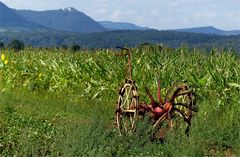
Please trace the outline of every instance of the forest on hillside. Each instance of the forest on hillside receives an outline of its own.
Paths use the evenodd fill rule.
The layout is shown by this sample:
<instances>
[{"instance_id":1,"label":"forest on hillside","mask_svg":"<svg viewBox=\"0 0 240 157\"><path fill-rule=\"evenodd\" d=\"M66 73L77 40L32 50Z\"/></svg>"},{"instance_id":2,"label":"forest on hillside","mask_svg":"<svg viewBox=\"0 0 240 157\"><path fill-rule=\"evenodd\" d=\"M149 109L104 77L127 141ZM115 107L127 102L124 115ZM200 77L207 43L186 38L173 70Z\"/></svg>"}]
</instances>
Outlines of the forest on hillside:
<instances>
[{"instance_id":1,"label":"forest on hillside","mask_svg":"<svg viewBox=\"0 0 240 157\"><path fill-rule=\"evenodd\" d=\"M12 41L13 39L17 39L24 42L26 45L34 47L58 47L65 45L69 46L74 44L78 44L83 48L113 48L117 46L122 46L135 47L142 44L163 44L169 47L175 48L179 47L184 44L190 47L202 47L210 48L214 47L229 48L234 48L238 50L240 49L240 36L230 36L210 35L194 33L188 33L172 31L161 31L153 30L135 31L131 31L123 30L121 31L111 31L98 33L84 34L77 33L56 32L58 31L52 32L0 32L0 41L6 45Z\"/></svg>"}]
</instances>

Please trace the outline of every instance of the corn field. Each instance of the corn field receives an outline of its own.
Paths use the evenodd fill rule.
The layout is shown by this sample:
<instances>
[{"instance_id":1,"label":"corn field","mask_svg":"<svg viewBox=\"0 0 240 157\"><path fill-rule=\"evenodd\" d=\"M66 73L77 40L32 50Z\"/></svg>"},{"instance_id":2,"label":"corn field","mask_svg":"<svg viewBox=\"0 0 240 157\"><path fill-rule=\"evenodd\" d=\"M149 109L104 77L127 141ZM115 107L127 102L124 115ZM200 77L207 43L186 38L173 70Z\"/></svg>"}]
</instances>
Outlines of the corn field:
<instances>
[{"instance_id":1,"label":"corn field","mask_svg":"<svg viewBox=\"0 0 240 157\"><path fill-rule=\"evenodd\" d=\"M138 156L154 156L158 155L169 156L201 156L209 155L230 156L238 156L240 148L240 115L240 59L239 55L231 50L213 49L209 51L197 49L189 49L185 47L173 49L155 45L157 46L145 46L132 49L133 78L136 82L139 89L140 101L148 101L144 90L146 85L153 91L157 92L157 80L160 79L164 94L174 82L181 81L186 81L191 87L197 95L197 104L200 110L194 118L191 133L189 138L183 137L169 137L168 141L164 144L160 144L156 142L151 142L145 139L146 144L141 142L141 134L137 132L134 137L122 138L115 136L114 127L108 131L109 135L98 133L107 129L101 127L99 132L92 131L100 137L90 136L84 140L96 140L98 144L90 146L85 143L74 143L75 153L69 148L54 146L54 150L50 149L51 155L57 154L65 156L72 155L86 155L90 156L94 155L121 156L127 155ZM93 103L102 104L96 107L100 117L104 122L96 124L106 126L113 122L114 114L114 109L117 98L117 92L120 86L124 83L124 79L129 77L127 69L127 58L119 55L122 52L118 50L100 50L92 51L88 50L80 52L71 52L67 50L55 50L29 49L15 53L8 50L1 51L0 71L1 87L2 94L21 89L27 90L30 93L46 93L50 95L60 95L65 94L71 97L70 100L79 107L83 107L83 115L87 119L94 114L85 115L86 104ZM19 151L11 154L14 151L9 148L2 150L0 145L0 155L2 151L6 156L15 154L36 155L25 153L19 145ZM76 152L79 144L82 145L81 149L84 153ZM134 139L140 143L139 145L129 139ZM72 142L74 137L69 137L68 142ZM96 121L99 117L94 117L97 119L92 118L90 121ZM77 132L72 133L81 134L81 128ZM0 137L0 144L4 136ZM61 149L65 149L65 153L60 151ZM105 113L105 117L99 113ZM78 136L80 141L83 137ZM179 142L180 138L184 143ZM109 140L113 142L109 145ZM179 146L174 146L176 142ZM140 147L144 148L142 152ZM57 104L54 108L58 108ZM2 103L5 101L1 99Z\"/></svg>"}]
</instances>

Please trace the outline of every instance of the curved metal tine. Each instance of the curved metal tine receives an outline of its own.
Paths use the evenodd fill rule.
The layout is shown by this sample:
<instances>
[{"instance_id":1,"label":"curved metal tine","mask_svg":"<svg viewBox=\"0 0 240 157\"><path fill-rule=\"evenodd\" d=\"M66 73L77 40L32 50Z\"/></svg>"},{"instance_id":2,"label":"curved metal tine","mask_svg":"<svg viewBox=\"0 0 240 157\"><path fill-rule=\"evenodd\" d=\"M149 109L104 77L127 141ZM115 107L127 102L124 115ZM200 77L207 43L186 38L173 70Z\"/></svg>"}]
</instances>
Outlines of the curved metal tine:
<instances>
[{"instance_id":1,"label":"curved metal tine","mask_svg":"<svg viewBox=\"0 0 240 157\"><path fill-rule=\"evenodd\" d=\"M175 95L176 95L183 89L180 87L178 87L174 92L171 98L170 102L171 102L175 99Z\"/></svg>"},{"instance_id":2,"label":"curved metal tine","mask_svg":"<svg viewBox=\"0 0 240 157\"><path fill-rule=\"evenodd\" d=\"M197 112L197 110L191 107L186 105L186 104L181 103L177 103L175 104L174 105L174 106L179 105L179 106L183 106L187 108L192 110L193 111Z\"/></svg>"},{"instance_id":3,"label":"curved metal tine","mask_svg":"<svg viewBox=\"0 0 240 157\"><path fill-rule=\"evenodd\" d=\"M165 102L169 102L169 98L168 97L171 92L172 92L173 88L174 88L181 82L179 81L175 83L174 83L172 87L168 90L166 95Z\"/></svg>"},{"instance_id":4,"label":"curved metal tine","mask_svg":"<svg viewBox=\"0 0 240 157\"><path fill-rule=\"evenodd\" d=\"M161 96L161 89L160 80L158 80L158 89L157 96L158 94L158 99L161 105L163 106L164 104L163 100Z\"/></svg>"},{"instance_id":5,"label":"curved metal tine","mask_svg":"<svg viewBox=\"0 0 240 157\"><path fill-rule=\"evenodd\" d=\"M191 123L184 113L180 110L176 108L173 109L180 113L183 117L185 122L189 125L191 125Z\"/></svg>"},{"instance_id":6,"label":"curved metal tine","mask_svg":"<svg viewBox=\"0 0 240 157\"><path fill-rule=\"evenodd\" d=\"M181 90L182 89L184 88L181 87L177 88L177 89L173 94L172 98L171 98L170 102L174 101L174 99L180 96L191 93L192 91L192 90L178 94Z\"/></svg>"},{"instance_id":7,"label":"curved metal tine","mask_svg":"<svg viewBox=\"0 0 240 157\"><path fill-rule=\"evenodd\" d=\"M155 128L159 122L160 122L164 119L162 118L166 118L165 117L168 112L164 113L157 121L158 122L154 122L156 123L152 126Z\"/></svg>"},{"instance_id":8,"label":"curved metal tine","mask_svg":"<svg viewBox=\"0 0 240 157\"><path fill-rule=\"evenodd\" d=\"M151 104L155 104L155 100L154 99L147 86L146 85L145 89L148 96L151 102Z\"/></svg>"}]
</instances>

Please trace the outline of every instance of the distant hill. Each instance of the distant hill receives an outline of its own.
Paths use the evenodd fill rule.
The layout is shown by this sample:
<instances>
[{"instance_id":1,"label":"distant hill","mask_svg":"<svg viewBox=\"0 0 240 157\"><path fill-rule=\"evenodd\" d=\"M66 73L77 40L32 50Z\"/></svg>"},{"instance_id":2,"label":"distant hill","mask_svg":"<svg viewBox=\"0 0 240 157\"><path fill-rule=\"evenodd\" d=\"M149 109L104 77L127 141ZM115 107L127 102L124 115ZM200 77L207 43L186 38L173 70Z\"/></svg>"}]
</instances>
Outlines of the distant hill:
<instances>
[{"instance_id":1,"label":"distant hill","mask_svg":"<svg viewBox=\"0 0 240 157\"><path fill-rule=\"evenodd\" d=\"M46 30L47 28L38 24L32 23L34 22L29 22L29 21L22 17L16 12L12 9L11 9L1 2L0 3L0 30L3 31L7 31L5 30L12 31L20 31L37 30Z\"/></svg>"},{"instance_id":2,"label":"distant hill","mask_svg":"<svg viewBox=\"0 0 240 157\"><path fill-rule=\"evenodd\" d=\"M131 23L119 22L103 21L98 21L102 26L109 30L146 30L150 28L145 27L141 27Z\"/></svg>"},{"instance_id":3,"label":"distant hill","mask_svg":"<svg viewBox=\"0 0 240 157\"><path fill-rule=\"evenodd\" d=\"M19 10L11 9L1 2L0 3L0 32L9 31L17 32L22 31L53 32L59 32L59 31L63 32L86 33L91 33L108 31L123 30L150 30L146 27L141 27L131 23L120 22L102 21L96 22L90 17L74 8L68 8L56 10L41 11L23 10ZM182 29L170 30L169 31L185 32L190 33L215 34L218 35L240 35L240 30L227 31L216 28L211 26L205 27L199 27Z\"/></svg>"},{"instance_id":4,"label":"distant hill","mask_svg":"<svg viewBox=\"0 0 240 157\"><path fill-rule=\"evenodd\" d=\"M192 28L180 29L174 30L177 31L182 32L197 33L209 34L224 35L240 35L240 30L227 31L216 28L211 26L206 26L208 27L198 27Z\"/></svg>"},{"instance_id":5,"label":"distant hill","mask_svg":"<svg viewBox=\"0 0 240 157\"><path fill-rule=\"evenodd\" d=\"M27 45L31 45L35 47L52 47L56 46L78 44L84 48L113 48L117 46L126 46L133 47L144 43L157 44L163 44L172 47L178 47L182 44L186 44L191 47L198 47L205 46L210 47L214 46L229 47L236 47L240 51L240 35L236 36L240 31L225 31L212 27L204 27L166 31L160 31L137 26L133 24L125 23L118 23L106 21L101 21L101 25L83 13L73 8L69 8L56 10L42 11L20 10L9 9L7 6L0 2L0 41L8 44L13 39L18 39L23 41Z\"/></svg>"},{"instance_id":6,"label":"distant hill","mask_svg":"<svg viewBox=\"0 0 240 157\"><path fill-rule=\"evenodd\" d=\"M85 34L73 33L60 32L54 33L55 32L42 33L18 32L20 33L4 32L0 32L0 41L4 42L5 44L9 43L13 39L18 39L23 41L27 45L31 45L35 47L52 47L64 45L70 46L74 44L79 44L83 48L114 48L117 46L123 46L134 47L139 45L158 44L162 44L167 46L176 48L184 44L188 45L190 47L210 48L214 47L235 48L239 51L240 49L240 36L228 36L210 35L194 33L190 33L171 31L144 30L143 31L137 30L133 31L125 30L119 31L111 31L96 33Z\"/></svg>"},{"instance_id":7,"label":"distant hill","mask_svg":"<svg viewBox=\"0 0 240 157\"><path fill-rule=\"evenodd\" d=\"M99 32L106 31L106 29L90 17L79 11L73 8L68 8L64 9L55 10L41 11L21 10L17 10L17 13L28 20L42 25L50 28L62 31L74 32L87 33Z\"/></svg>"}]
</instances>

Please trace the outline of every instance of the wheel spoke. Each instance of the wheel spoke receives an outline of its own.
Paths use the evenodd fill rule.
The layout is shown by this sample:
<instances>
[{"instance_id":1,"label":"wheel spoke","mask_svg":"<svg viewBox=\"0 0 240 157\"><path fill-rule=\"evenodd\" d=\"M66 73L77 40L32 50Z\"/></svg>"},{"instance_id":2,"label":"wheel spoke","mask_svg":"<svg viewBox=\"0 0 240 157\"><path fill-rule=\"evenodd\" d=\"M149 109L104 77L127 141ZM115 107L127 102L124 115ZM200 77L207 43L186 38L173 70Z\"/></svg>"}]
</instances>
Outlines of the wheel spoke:
<instances>
[{"instance_id":1,"label":"wheel spoke","mask_svg":"<svg viewBox=\"0 0 240 157\"><path fill-rule=\"evenodd\" d=\"M173 105L176 106L182 106L187 108L193 111L197 112L197 110L193 108L192 107L187 105L187 104L180 103L176 103L176 104Z\"/></svg>"},{"instance_id":2,"label":"wheel spoke","mask_svg":"<svg viewBox=\"0 0 240 157\"><path fill-rule=\"evenodd\" d=\"M122 104L123 108L128 101L128 98L129 94L128 90L129 89L125 90L126 94L125 93L126 97L123 96L124 102Z\"/></svg>"},{"instance_id":3,"label":"wheel spoke","mask_svg":"<svg viewBox=\"0 0 240 157\"><path fill-rule=\"evenodd\" d=\"M118 113L122 116L117 116L117 122L119 130L119 134L122 135L132 132L135 130L136 118L137 118L136 113L137 115L138 101L138 94L137 89L134 82L131 80L127 80L125 84L120 90L122 92L119 92L119 100L117 106L119 106L122 112Z\"/></svg>"}]
</instances>

